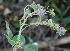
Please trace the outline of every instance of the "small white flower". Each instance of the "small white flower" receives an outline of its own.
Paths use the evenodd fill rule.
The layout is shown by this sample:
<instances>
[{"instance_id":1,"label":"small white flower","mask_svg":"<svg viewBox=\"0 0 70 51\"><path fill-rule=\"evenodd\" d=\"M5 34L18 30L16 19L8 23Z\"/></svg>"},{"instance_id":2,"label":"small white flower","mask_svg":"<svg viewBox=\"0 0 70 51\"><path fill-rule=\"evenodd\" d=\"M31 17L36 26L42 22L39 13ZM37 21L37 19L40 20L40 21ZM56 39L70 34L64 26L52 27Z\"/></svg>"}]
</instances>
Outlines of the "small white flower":
<instances>
[{"instance_id":1,"label":"small white flower","mask_svg":"<svg viewBox=\"0 0 70 51\"><path fill-rule=\"evenodd\" d=\"M53 24L52 19L50 19L48 20L50 24Z\"/></svg>"}]
</instances>

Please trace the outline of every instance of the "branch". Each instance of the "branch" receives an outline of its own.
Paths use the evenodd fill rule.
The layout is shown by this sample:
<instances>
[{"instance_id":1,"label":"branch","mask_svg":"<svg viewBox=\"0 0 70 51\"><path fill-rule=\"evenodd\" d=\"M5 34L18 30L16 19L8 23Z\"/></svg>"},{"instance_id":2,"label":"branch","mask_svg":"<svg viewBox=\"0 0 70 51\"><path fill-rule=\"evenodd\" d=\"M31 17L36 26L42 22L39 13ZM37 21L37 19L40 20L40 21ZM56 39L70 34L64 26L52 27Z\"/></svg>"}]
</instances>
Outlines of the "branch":
<instances>
[{"instance_id":1,"label":"branch","mask_svg":"<svg viewBox=\"0 0 70 51\"><path fill-rule=\"evenodd\" d=\"M70 36L66 37L65 37L61 39L58 41L57 40L56 46L64 44L66 44L70 43Z\"/></svg>"}]
</instances>

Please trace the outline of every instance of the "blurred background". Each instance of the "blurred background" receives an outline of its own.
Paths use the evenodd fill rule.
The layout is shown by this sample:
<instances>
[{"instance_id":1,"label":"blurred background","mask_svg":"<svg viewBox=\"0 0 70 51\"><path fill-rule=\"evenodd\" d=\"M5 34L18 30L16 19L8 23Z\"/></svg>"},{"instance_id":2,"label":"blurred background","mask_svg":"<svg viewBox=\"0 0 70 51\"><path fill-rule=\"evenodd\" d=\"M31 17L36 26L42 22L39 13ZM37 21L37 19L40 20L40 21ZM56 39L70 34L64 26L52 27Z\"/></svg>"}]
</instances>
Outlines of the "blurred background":
<instances>
[{"instance_id":1,"label":"blurred background","mask_svg":"<svg viewBox=\"0 0 70 51\"><path fill-rule=\"evenodd\" d=\"M33 1L37 4L42 4L40 5L44 6L45 10L49 5L49 9L48 10L53 8L56 15L54 15L56 16L52 18L48 12L48 14L43 16L42 19L42 21L46 19L54 19L52 20L56 23L59 23L61 27L63 27L68 31L64 34L66 35L60 36L57 34L56 35L56 30L53 30L53 28L46 25L45 27L44 25L34 26L34 25L27 28L22 32L22 34L25 38L26 40L22 45L22 49L19 48L18 51L24 51L24 47L28 47L29 45L33 44L33 43L38 45L38 49L40 49L37 51L70 51L70 0L0 0L0 51L13 51L12 46L9 44L7 38L3 35L6 34L7 34L6 28L6 24L5 21L8 21L10 28L14 36L17 35L18 35L19 30L20 26L19 21L22 17L24 14L24 7L29 4L32 4L33 2ZM33 22L35 23L38 19L39 16L34 16L30 18L29 17L26 23L29 24L29 23L33 23ZM28 12L29 13L33 12L33 9L29 9ZM27 13L26 11L25 13Z\"/></svg>"}]
</instances>

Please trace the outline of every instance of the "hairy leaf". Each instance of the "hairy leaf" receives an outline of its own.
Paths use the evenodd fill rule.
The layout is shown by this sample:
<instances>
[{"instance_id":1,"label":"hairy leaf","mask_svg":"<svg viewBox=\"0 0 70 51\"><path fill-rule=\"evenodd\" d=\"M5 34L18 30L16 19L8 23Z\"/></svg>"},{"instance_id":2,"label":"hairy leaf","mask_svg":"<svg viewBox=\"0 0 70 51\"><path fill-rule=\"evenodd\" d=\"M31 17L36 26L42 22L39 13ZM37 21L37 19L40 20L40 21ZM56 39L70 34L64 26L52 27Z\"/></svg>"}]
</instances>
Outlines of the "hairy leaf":
<instances>
[{"instance_id":1,"label":"hairy leaf","mask_svg":"<svg viewBox=\"0 0 70 51\"><path fill-rule=\"evenodd\" d=\"M8 37L9 37L11 40L13 35L9 27L9 25L7 21L6 20L6 25Z\"/></svg>"},{"instance_id":2,"label":"hairy leaf","mask_svg":"<svg viewBox=\"0 0 70 51\"><path fill-rule=\"evenodd\" d=\"M38 51L38 49L37 45L32 45L27 48L35 49L33 50Z\"/></svg>"},{"instance_id":3,"label":"hairy leaf","mask_svg":"<svg viewBox=\"0 0 70 51\"><path fill-rule=\"evenodd\" d=\"M22 44L25 40L25 38L21 35L20 36L20 40Z\"/></svg>"},{"instance_id":4,"label":"hairy leaf","mask_svg":"<svg viewBox=\"0 0 70 51\"><path fill-rule=\"evenodd\" d=\"M14 36L12 40L16 42L18 39L18 35Z\"/></svg>"},{"instance_id":5,"label":"hairy leaf","mask_svg":"<svg viewBox=\"0 0 70 51\"><path fill-rule=\"evenodd\" d=\"M16 44L15 43L14 41L10 39L7 35L5 35L8 40L8 42L12 45Z\"/></svg>"},{"instance_id":6,"label":"hairy leaf","mask_svg":"<svg viewBox=\"0 0 70 51\"><path fill-rule=\"evenodd\" d=\"M20 35L20 39L19 39L21 42L22 44L25 40L25 38L21 35ZM17 40L18 42L18 35L17 35L15 36L14 36L12 40L16 42Z\"/></svg>"},{"instance_id":7,"label":"hairy leaf","mask_svg":"<svg viewBox=\"0 0 70 51\"><path fill-rule=\"evenodd\" d=\"M24 48L24 51L36 51L34 49L28 48Z\"/></svg>"}]
</instances>

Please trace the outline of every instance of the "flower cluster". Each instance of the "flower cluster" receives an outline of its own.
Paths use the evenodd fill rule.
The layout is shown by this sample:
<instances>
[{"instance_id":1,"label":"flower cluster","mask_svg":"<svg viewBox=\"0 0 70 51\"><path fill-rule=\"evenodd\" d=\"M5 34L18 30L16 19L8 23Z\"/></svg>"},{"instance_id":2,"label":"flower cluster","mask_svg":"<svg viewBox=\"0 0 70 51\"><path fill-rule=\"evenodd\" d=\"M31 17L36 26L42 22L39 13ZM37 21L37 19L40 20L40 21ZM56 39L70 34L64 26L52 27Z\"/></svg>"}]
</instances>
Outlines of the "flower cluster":
<instances>
[{"instance_id":1,"label":"flower cluster","mask_svg":"<svg viewBox=\"0 0 70 51\"><path fill-rule=\"evenodd\" d=\"M65 27L60 27L59 24L57 24L53 23L52 19L48 19L50 20L46 19L47 20L43 21L43 24L48 26L53 27L54 31L56 28L57 32L56 33L60 35L60 36L65 34L66 31L68 31L63 28Z\"/></svg>"},{"instance_id":2,"label":"flower cluster","mask_svg":"<svg viewBox=\"0 0 70 51\"><path fill-rule=\"evenodd\" d=\"M58 35L62 35L63 34L64 35L66 31L65 29L64 31L64 27L57 26L59 27L57 27L58 31L59 32L55 32L60 34Z\"/></svg>"},{"instance_id":3,"label":"flower cluster","mask_svg":"<svg viewBox=\"0 0 70 51\"><path fill-rule=\"evenodd\" d=\"M43 8L39 9L38 8L37 14L40 15L44 16L46 9L43 10ZM41 4L37 4L37 6L34 2L35 10L37 10L37 9L40 5Z\"/></svg>"},{"instance_id":4,"label":"flower cluster","mask_svg":"<svg viewBox=\"0 0 70 51\"><path fill-rule=\"evenodd\" d=\"M49 14L50 12L50 16L51 14L53 18L55 15L54 11L53 13L54 9L50 9Z\"/></svg>"},{"instance_id":5,"label":"flower cluster","mask_svg":"<svg viewBox=\"0 0 70 51\"><path fill-rule=\"evenodd\" d=\"M36 14L44 16L45 12L46 9L42 10L43 9L38 9L40 10L36 12L38 13Z\"/></svg>"},{"instance_id":6,"label":"flower cluster","mask_svg":"<svg viewBox=\"0 0 70 51\"><path fill-rule=\"evenodd\" d=\"M40 4L37 4L37 5L34 3L35 10L39 9L37 8L40 7Z\"/></svg>"},{"instance_id":7,"label":"flower cluster","mask_svg":"<svg viewBox=\"0 0 70 51\"><path fill-rule=\"evenodd\" d=\"M51 14L53 18L55 16L54 9L50 9L50 11L46 11L46 9L44 9L44 7L39 4L37 4L33 3L33 7L31 8L34 8L34 11L37 11L37 14L43 16L45 15L43 14L48 14L45 12L49 12L50 14L50 16ZM48 5L48 7L49 7L49 6ZM48 9L48 8L47 7L47 9Z\"/></svg>"},{"instance_id":8,"label":"flower cluster","mask_svg":"<svg viewBox=\"0 0 70 51\"><path fill-rule=\"evenodd\" d=\"M40 4L37 4L37 6L34 2L35 7L40 6Z\"/></svg>"}]
</instances>

